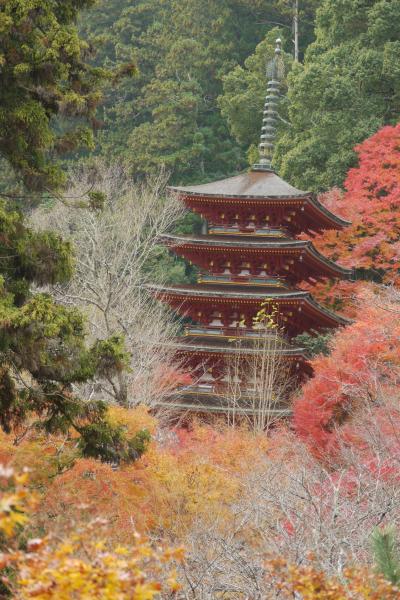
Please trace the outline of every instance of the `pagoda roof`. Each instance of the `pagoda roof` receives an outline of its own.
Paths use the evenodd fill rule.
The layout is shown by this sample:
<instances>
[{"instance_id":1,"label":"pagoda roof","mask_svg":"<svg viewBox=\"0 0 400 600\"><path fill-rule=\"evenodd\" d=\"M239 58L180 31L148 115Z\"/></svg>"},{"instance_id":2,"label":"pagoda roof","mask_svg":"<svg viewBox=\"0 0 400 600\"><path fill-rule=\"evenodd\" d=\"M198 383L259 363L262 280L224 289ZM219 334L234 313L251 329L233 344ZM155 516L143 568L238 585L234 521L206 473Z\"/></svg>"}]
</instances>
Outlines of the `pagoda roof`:
<instances>
[{"instance_id":1,"label":"pagoda roof","mask_svg":"<svg viewBox=\"0 0 400 600\"><path fill-rule=\"evenodd\" d=\"M204 184L185 187L170 187L169 189L180 194L195 196L219 197L240 198L303 198L311 195L312 193L299 190L289 184L272 171L258 171L252 170L235 176Z\"/></svg>"},{"instance_id":2,"label":"pagoda roof","mask_svg":"<svg viewBox=\"0 0 400 600\"><path fill-rule=\"evenodd\" d=\"M218 301L231 303L236 302L240 304L261 304L267 300L276 301L277 303L302 305L310 312L325 318L325 320L337 326L350 324L350 320L332 311L315 301L310 293L305 291L291 290L287 290L283 288L272 289L267 287L263 290L261 286L256 289L250 290L248 286L238 284L234 286L219 284L209 284L203 283L196 285L174 286L168 287L153 285L149 286L149 289L162 300L176 299L183 303L188 299L210 301L214 300Z\"/></svg>"},{"instance_id":3,"label":"pagoda roof","mask_svg":"<svg viewBox=\"0 0 400 600\"><path fill-rule=\"evenodd\" d=\"M186 297L211 297L225 299L250 299L256 301L260 300L264 301L267 299L296 299L303 300L310 295L308 292L299 290L283 290L279 289L273 290L266 288L266 290L249 290L248 286L236 284L234 288L224 284L212 285L205 284L189 285L174 285L168 286L156 285L150 284L149 289L154 293L161 296L178 295Z\"/></svg>"},{"instance_id":4,"label":"pagoda roof","mask_svg":"<svg viewBox=\"0 0 400 600\"><path fill-rule=\"evenodd\" d=\"M303 203L318 221L321 220L326 228L339 229L348 226L352 223L334 214L319 202L312 192L299 190L289 184L272 171L262 171L252 170L236 176L204 184L184 187L178 186L169 186L169 191L177 194L184 199L192 198L196 202L211 204L225 204L232 200L238 200L242 203L259 204L280 203Z\"/></svg>"},{"instance_id":5,"label":"pagoda roof","mask_svg":"<svg viewBox=\"0 0 400 600\"><path fill-rule=\"evenodd\" d=\"M352 274L352 270L341 266L325 257L318 251L310 240L294 240L289 238L261 239L254 237L245 238L233 235L222 235L206 234L208 235L190 236L183 236L165 235L161 238L169 245L174 246L190 246L211 249L217 248L250 250L254 252L281 251L284 253L291 252L298 253L302 252L307 256L319 263L325 265L336 274L344 278L349 278Z\"/></svg>"}]
</instances>

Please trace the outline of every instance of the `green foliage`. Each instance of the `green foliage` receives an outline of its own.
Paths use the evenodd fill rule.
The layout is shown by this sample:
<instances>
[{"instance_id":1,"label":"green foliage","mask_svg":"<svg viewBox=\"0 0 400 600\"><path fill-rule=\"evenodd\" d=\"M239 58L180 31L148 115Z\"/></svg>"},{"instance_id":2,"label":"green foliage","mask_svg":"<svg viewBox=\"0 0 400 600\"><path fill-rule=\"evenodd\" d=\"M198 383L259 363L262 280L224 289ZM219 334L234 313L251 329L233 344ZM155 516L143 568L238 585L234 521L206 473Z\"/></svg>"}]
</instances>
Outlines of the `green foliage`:
<instances>
[{"instance_id":1,"label":"green foliage","mask_svg":"<svg viewBox=\"0 0 400 600\"><path fill-rule=\"evenodd\" d=\"M163 164L171 172L172 182L205 181L226 175L244 167L246 163L244 148L232 139L225 120L219 111L217 100L222 91L222 78L252 52L265 33L277 20L291 26L291 9L281 0L189 0L183 4L180 0L139 0L133 4L130 0L102 0L81 21L81 32L101 44L96 65L114 65L121 61L133 60L138 66L139 73L135 79L121 82L118 90L109 90L102 118L106 129L99 135L101 153L125 158L135 176L142 176L158 171ZM252 100L253 116L261 114L265 85ZM261 104L257 104L257 98L261 98Z\"/></svg>"},{"instance_id":2,"label":"green foliage","mask_svg":"<svg viewBox=\"0 0 400 600\"><path fill-rule=\"evenodd\" d=\"M146 450L151 438L150 433L146 430L141 430L131 438L127 440L123 426L112 426L104 420L97 422L93 422L80 429L81 436L79 443L81 449L84 456L88 457L101 458L103 461L116 463L125 462L130 462L139 458Z\"/></svg>"},{"instance_id":3,"label":"green foliage","mask_svg":"<svg viewBox=\"0 0 400 600\"><path fill-rule=\"evenodd\" d=\"M126 352L124 344L124 339L120 336L115 335L108 339L96 341L91 351L96 370L99 374L107 378L111 378L116 373L122 372L128 368L129 362L129 354Z\"/></svg>"},{"instance_id":4,"label":"green foliage","mask_svg":"<svg viewBox=\"0 0 400 600\"><path fill-rule=\"evenodd\" d=\"M316 9L322 4L323 0L298 0L298 24L299 46L299 59L302 60L305 51L309 45L314 39L314 24ZM295 4L294 0L277 0L274 3L278 16L275 24L278 25L281 23L286 25L286 32L288 35L288 28L293 34L293 19L295 12Z\"/></svg>"},{"instance_id":5,"label":"green foliage","mask_svg":"<svg viewBox=\"0 0 400 600\"><path fill-rule=\"evenodd\" d=\"M105 205L106 200L106 196L104 192L98 191L92 191L88 192L89 201L89 205L92 211L99 211L103 209Z\"/></svg>"},{"instance_id":6,"label":"green foliage","mask_svg":"<svg viewBox=\"0 0 400 600\"><path fill-rule=\"evenodd\" d=\"M16 210L11 210L4 201L0 201L0 251L2 259L0 265L0 270L5 288L14 295L13 300L18 307L29 296L29 284L33 282L40 285L59 283L65 282L72 275L73 261L70 244L61 240L59 236L51 232L34 232L25 226L22 214Z\"/></svg>"},{"instance_id":7,"label":"green foliage","mask_svg":"<svg viewBox=\"0 0 400 600\"><path fill-rule=\"evenodd\" d=\"M97 373L108 378L120 373L129 361L121 338L99 341L90 349L85 342L85 327L83 317L78 311L56 304L48 294L32 293L32 284L42 286L65 283L72 275L73 259L70 245L52 232L37 232L26 226L22 213L0 200L0 426L7 432L29 425L51 432L69 432L74 429L80 435L79 442L83 454L105 460L134 459L145 449L145 437L127 439L122 428L111 425L107 420L106 407L101 401L82 402L74 394L74 385L85 382ZM115 73L86 61L93 55L89 43L81 39L74 24L79 10L93 6L94 0L11 0L0 3L0 153L2 164L4 197L12 198L13 194L7 194L7 184L12 181L9 172L12 168L29 191L55 190L62 186L65 178L54 157L81 147L94 148L95 109L102 98L100 87L105 80L132 73L133 65L121 65ZM89 192L91 210L101 210L105 199L102 191Z\"/></svg>"},{"instance_id":8,"label":"green foliage","mask_svg":"<svg viewBox=\"0 0 400 600\"><path fill-rule=\"evenodd\" d=\"M160 246L146 262L145 269L151 276L152 281L163 283L167 282L173 284L183 284L187 283L191 280L188 276L189 267L185 261L176 257L169 252L167 248Z\"/></svg>"},{"instance_id":9,"label":"green foliage","mask_svg":"<svg viewBox=\"0 0 400 600\"><path fill-rule=\"evenodd\" d=\"M329 347L329 343L333 335L331 331L326 331L328 332L312 335L309 333L304 333L297 336L293 339L294 345L305 348L310 358L312 358L318 355L323 355L328 356L330 351Z\"/></svg>"},{"instance_id":10,"label":"green foliage","mask_svg":"<svg viewBox=\"0 0 400 600\"><path fill-rule=\"evenodd\" d=\"M325 0L317 12L316 27L316 41L307 49L304 65L296 65L289 77L289 118L291 126L286 129L277 146L276 161L281 175L289 179L301 188L317 190L327 189L335 185L341 186L348 169L356 164L356 156L353 150L354 146L378 130L382 125L396 122L400 115L400 71L398 67L400 56L400 3L383 0L341 0L337 2Z\"/></svg>"},{"instance_id":11,"label":"green foliage","mask_svg":"<svg viewBox=\"0 0 400 600\"><path fill-rule=\"evenodd\" d=\"M143 429L134 436L129 440L128 449L128 458L130 460L139 458L141 455L145 453L149 443L151 440L151 434L147 429Z\"/></svg>"},{"instance_id":12,"label":"green foliage","mask_svg":"<svg viewBox=\"0 0 400 600\"><path fill-rule=\"evenodd\" d=\"M197 268L169 251L165 246L159 246L155 252L148 258L144 266L145 272L151 273L151 280L155 282L177 284L195 283L197 280ZM174 228L174 234L181 235L200 234L202 227L202 220L199 215L191 212L186 212Z\"/></svg>"},{"instance_id":13,"label":"green foliage","mask_svg":"<svg viewBox=\"0 0 400 600\"><path fill-rule=\"evenodd\" d=\"M74 24L79 10L91 7L95 0L9 0L0 4L0 155L5 157L29 190L58 189L66 179L63 172L54 160L54 156L69 152L79 147L93 148L94 143L92 129L96 126L95 111L102 97L100 89L103 82L112 76L111 71L88 64L93 48L88 42L81 39ZM54 127L55 117L59 117L58 128Z\"/></svg>"},{"instance_id":14,"label":"green foliage","mask_svg":"<svg viewBox=\"0 0 400 600\"><path fill-rule=\"evenodd\" d=\"M2 208L3 251L6 258L10 252L10 260L4 260L0 265L1 280L0 297L0 426L7 432L17 429L27 422L50 433L75 429L80 435L80 448L85 456L93 456L106 460L128 460L136 457L144 447L142 438L126 439L123 429L108 424L105 405L102 401L82 402L73 394L73 385L84 382L93 377L96 373L104 377L111 377L125 369L129 359L125 350L123 339L117 337L96 342L91 349L85 345L85 329L83 317L77 310L57 305L48 294L30 294L29 283L36 281L36 273L42 284L64 280L69 268L70 254L65 250L68 246L53 234L35 233L23 226L21 214ZM49 261L46 282L44 265L40 261L50 255L55 266ZM25 256L29 254L29 244L33 245L32 261L26 266Z\"/></svg>"},{"instance_id":15,"label":"green foliage","mask_svg":"<svg viewBox=\"0 0 400 600\"><path fill-rule=\"evenodd\" d=\"M400 114L400 71L398 67L400 56L400 4L381 0L372 2L368 0L342 0L338 2L323 0L316 12L316 40L306 49L304 64L296 63L288 74L287 83L288 88L286 101L281 102L279 111L282 118L275 155L275 164L281 175L302 189L324 190L336 185L341 186L348 169L356 164L355 145L369 136L385 124L396 123ZM224 91L219 100L219 104L233 134L239 143L250 146L249 157L253 163L259 134L259 124L254 115L261 112L263 94L265 89L264 56L271 56L271 37L269 33L266 39L246 61L244 67L238 66L223 77Z\"/></svg>"},{"instance_id":16,"label":"green foliage","mask_svg":"<svg viewBox=\"0 0 400 600\"><path fill-rule=\"evenodd\" d=\"M396 537L396 531L394 527L387 527L383 529L378 528L373 532L372 539L372 545L374 558L378 571L389 581L395 585L400 585L400 559L397 546Z\"/></svg>"}]
</instances>

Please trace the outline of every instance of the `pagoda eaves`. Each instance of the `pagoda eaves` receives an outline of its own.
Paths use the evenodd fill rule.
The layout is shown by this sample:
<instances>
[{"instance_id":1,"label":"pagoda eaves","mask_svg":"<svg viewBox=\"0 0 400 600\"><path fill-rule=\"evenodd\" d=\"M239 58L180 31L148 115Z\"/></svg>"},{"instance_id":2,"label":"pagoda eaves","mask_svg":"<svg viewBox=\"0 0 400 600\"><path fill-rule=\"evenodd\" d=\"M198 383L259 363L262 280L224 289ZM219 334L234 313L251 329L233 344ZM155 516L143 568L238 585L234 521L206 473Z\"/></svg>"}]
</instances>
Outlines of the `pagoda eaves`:
<instances>
[{"instance_id":1,"label":"pagoda eaves","mask_svg":"<svg viewBox=\"0 0 400 600\"><path fill-rule=\"evenodd\" d=\"M257 313L263 302L270 301L271 306L277 306L279 313L278 319L293 336L306 331L322 331L327 328L334 328L349 324L349 320L324 307L314 300L309 292L304 291L280 289L253 289L239 284L234 286L220 284L216 285L206 283L189 286L151 286L152 293L182 314L207 325L211 324L213 312L219 312L224 315L227 330L233 328L234 314L238 312L243 315L247 326L251 327L253 317Z\"/></svg>"},{"instance_id":2,"label":"pagoda eaves","mask_svg":"<svg viewBox=\"0 0 400 600\"><path fill-rule=\"evenodd\" d=\"M240 237L232 235L216 235L181 236L165 235L160 240L180 256L198 265L216 276L223 273L228 263L230 279L235 282L239 278L253 283L258 276L258 284L263 285L263 280L259 273L265 273L265 261L272 261L275 275L286 276L291 283L308 280L311 276L314 280L338 277L350 279L353 274L353 270L345 268L326 258L316 249L310 240L294 240L289 238L267 239L260 237ZM247 277L241 276L241 266L247 261L253 269ZM271 265L267 266L271 273Z\"/></svg>"},{"instance_id":3,"label":"pagoda eaves","mask_svg":"<svg viewBox=\"0 0 400 600\"><path fill-rule=\"evenodd\" d=\"M224 226L228 222L233 223L237 217L242 228L246 227L246 223L253 214L259 225L287 227L294 234L303 231L320 231L324 229L341 229L351 223L333 214L317 200L315 194L299 190L287 183L272 171L252 171L218 181L201 185L184 187L170 187L169 191L176 194L190 209L206 218L212 226Z\"/></svg>"}]
</instances>

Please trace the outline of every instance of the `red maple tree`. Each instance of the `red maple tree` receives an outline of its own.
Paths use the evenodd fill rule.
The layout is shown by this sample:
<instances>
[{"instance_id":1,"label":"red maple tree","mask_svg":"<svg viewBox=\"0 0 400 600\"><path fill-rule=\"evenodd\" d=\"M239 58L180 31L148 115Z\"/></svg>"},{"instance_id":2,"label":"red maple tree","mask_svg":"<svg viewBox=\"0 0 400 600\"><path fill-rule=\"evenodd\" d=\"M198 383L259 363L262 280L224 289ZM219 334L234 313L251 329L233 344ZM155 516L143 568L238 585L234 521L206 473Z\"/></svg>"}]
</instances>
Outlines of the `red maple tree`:
<instances>
[{"instance_id":1,"label":"red maple tree","mask_svg":"<svg viewBox=\"0 0 400 600\"><path fill-rule=\"evenodd\" d=\"M332 456L336 453L339 438L343 440L342 433L345 426L350 437L349 423L353 421L357 411L365 412L365 407L378 407L389 398L397 397L400 378L400 309L399 294L389 289L375 293L371 290L365 290L359 299L357 313L355 322L338 332L331 341L331 352L329 356L318 356L312 362L315 376L305 384L294 404L294 422L297 432L309 445L316 455L322 456Z\"/></svg>"},{"instance_id":2,"label":"red maple tree","mask_svg":"<svg viewBox=\"0 0 400 600\"><path fill-rule=\"evenodd\" d=\"M320 201L333 212L351 221L351 225L341 231L327 231L314 237L314 244L324 255L347 267L354 267L365 272L360 276L400 287L400 124L393 126L386 126L356 147L359 159L358 166L350 170L344 185L345 191L334 189L321 196ZM335 308L352 314L351 300L361 287L365 287L365 283L358 281L354 283L344 282L333 283L326 281L311 287L315 297Z\"/></svg>"}]
</instances>

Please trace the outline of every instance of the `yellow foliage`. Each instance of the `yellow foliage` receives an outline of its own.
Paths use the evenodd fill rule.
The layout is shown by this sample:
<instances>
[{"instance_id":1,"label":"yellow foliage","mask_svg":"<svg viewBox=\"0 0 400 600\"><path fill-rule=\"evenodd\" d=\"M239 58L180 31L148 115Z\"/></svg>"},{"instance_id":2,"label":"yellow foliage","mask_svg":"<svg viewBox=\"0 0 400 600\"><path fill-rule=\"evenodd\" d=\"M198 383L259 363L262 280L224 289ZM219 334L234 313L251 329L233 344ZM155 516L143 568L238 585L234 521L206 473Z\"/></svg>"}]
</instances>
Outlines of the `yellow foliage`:
<instances>
[{"instance_id":1,"label":"yellow foliage","mask_svg":"<svg viewBox=\"0 0 400 600\"><path fill-rule=\"evenodd\" d=\"M86 523L95 517L105 517L109 522L107 538L116 543L129 543L134 528L144 533L150 528L154 527L172 536L186 532L197 518L203 518L206 522L223 523L229 521L231 506L241 493L241 481L250 464L255 468L269 446L268 438L264 435L255 436L245 430L223 428L219 431L210 427L194 425L191 432L178 432L179 439L175 442L163 445L153 442L140 460L115 470L109 465L90 459L80 459L68 470L49 481L33 523L46 531L49 526L56 535L65 536L71 527ZM146 410L137 408L133 413L130 427L139 429L153 426ZM112 415L122 419L126 411L118 409Z\"/></svg>"},{"instance_id":2,"label":"yellow foliage","mask_svg":"<svg viewBox=\"0 0 400 600\"><path fill-rule=\"evenodd\" d=\"M325 573L314 566L311 556L311 561L309 565L301 566L290 564L285 558L269 560L266 564L270 581L273 589L279 592L279 598L289 598L298 597L304 600L398 600L400 596L400 590L374 571L364 568L344 570L342 581L335 577L328 577Z\"/></svg>"},{"instance_id":3,"label":"yellow foliage","mask_svg":"<svg viewBox=\"0 0 400 600\"><path fill-rule=\"evenodd\" d=\"M119 547L108 551L105 542L86 541L92 537L91 533L86 531L60 544L54 549L46 542L34 552L20 554L15 562L18 569L17 585L14 596L18 600L26 600L33 598L40 600L70 600L74 598L89 600L152 600L159 597L162 591L173 593L181 589L173 569L166 569L165 564L182 560L182 550L155 550L146 539L136 536L135 543L129 547ZM99 526L95 522L91 527Z\"/></svg>"},{"instance_id":4,"label":"yellow foliage","mask_svg":"<svg viewBox=\"0 0 400 600\"><path fill-rule=\"evenodd\" d=\"M48 539L34 539L27 542L27 551L18 550L5 552L0 555L0 569L14 570L14 575L9 578L2 576L3 585L7 585L15 600L26 600L33 598L40 600L69 600L76 598L87 600L152 600L165 591L172 595L180 589L172 563L182 562L183 558L183 549L155 549L147 540L136 533L132 537L132 542L129 547L119 546L109 549L105 542L96 538L105 522L98 519L84 529L60 542L54 548ZM28 474L16 475L11 468L0 468L0 476L10 490L3 493L0 498L0 530L8 540L7 544L10 545L18 527L27 523L29 519L29 512L33 506L33 497L27 488Z\"/></svg>"},{"instance_id":5,"label":"yellow foliage","mask_svg":"<svg viewBox=\"0 0 400 600\"><path fill-rule=\"evenodd\" d=\"M110 406L108 413L109 422L113 425L122 424L126 429L129 436L133 436L141 430L146 429L152 434L156 433L157 421L155 417L150 414L148 408L144 406L139 406L132 409L128 409L117 406Z\"/></svg>"},{"instance_id":6,"label":"yellow foliage","mask_svg":"<svg viewBox=\"0 0 400 600\"><path fill-rule=\"evenodd\" d=\"M180 456L151 449L146 458L145 489L146 506L151 507L151 525L167 531L172 535L181 534L191 526L196 518L201 518L206 522L213 521L223 518L230 504L235 498L239 491L239 482L222 469L199 456L197 461L186 461Z\"/></svg>"},{"instance_id":7,"label":"yellow foliage","mask_svg":"<svg viewBox=\"0 0 400 600\"><path fill-rule=\"evenodd\" d=\"M208 427L195 425L190 433L182 432L183 438L179 444L162 448L154 444L135 466L137 471L141 470L144 492L144 508L149 516L149 524L173 535L182 534L190 528L196 519L200 518L206 523L223 526L232 516L230 512L232 505L242 492L241 483L241 476L247 472L249 463L255 467L265 453L268 443L266 435L255 436L245 430L236 430L225 428L220 431Z\"/></svg>"},{"instance_id":8,"label":"yellow foliage","mask_svg":"<svg viewBox=\"0 0 400 600\"><path fill-rule=\"evenodd\" d=\"M9 490L1 495L0 502L0 531L8 538L13 536L18 528L26 524L28 520L27 512L34 506L35 498L26 486L27 482L27 472L20 475L14 474L13 470L9 468L0 467L0 476Z\"/></svg>"}]
</instances>

